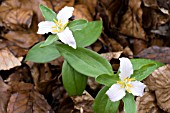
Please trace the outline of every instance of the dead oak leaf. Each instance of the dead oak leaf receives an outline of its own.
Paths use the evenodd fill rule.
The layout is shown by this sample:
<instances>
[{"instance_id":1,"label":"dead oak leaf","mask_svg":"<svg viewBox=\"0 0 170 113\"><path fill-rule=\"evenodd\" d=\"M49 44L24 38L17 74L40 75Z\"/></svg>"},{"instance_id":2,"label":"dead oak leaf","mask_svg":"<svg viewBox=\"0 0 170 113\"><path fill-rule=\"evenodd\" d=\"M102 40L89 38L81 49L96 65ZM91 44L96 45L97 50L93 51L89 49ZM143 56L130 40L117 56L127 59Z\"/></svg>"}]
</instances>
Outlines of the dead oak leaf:
<instances>
[{"instance_id":1,"label":"dead oak leaf","mask_svg":"<svg viewBox=\"0 0 170 113\"><path fill-rule=\"evenodd\" d=\"M141 2L141 0L129 0L129 6L127 11L123 17L122 22L120 27L120 31L122 34L130 36L141 39L146 40L145 37L145 33L142 27L142 12L143 14L141 7L140 8Z\"/></svg>"},{"instance_id":2,"label":"dead oak leaf","mask_svg":"<svg viewBox=\"0 0 170 113\"><path fill-rule=\"evenodd\" d=\"M170 64L168 64L166 65L161 67L156 70L148 77L144 80L144 82L148 87L150 90L155 91L157 102L157 103L161 109L162 108L164 111L169 112L170 112L170 90L169 92L170 84Z\"/></svg>"},{"instance_id":3,"label":"dead oak leaf","mask_svg":"<svg viewBox=\"0 0 170 113\"><path fill-rule=\"evenodd\" d=\"M33 12L32 10L29 10L18 8L11 10L8 12L3 20L3 21L8 28L14 30L22 30L24 28L30 28L32 22Z\"/></svg>"},{"instance_id":4,"label":"dead oak leaf","mask_svg":"<svg viewBox=\"0 0 170 113\"><path fill-rule=\"evenodd\" d=\"M74 19L84 19L90 21L92 21L93 20L89 10L88 11L88 7L86 5L82 4L79 4L74 6L74 10L73 15L74 15Z\"/></svg>"},{"instance_id":5,"label":"dead oak leaf","mask_svg":"<svg viewBox=\"0 0 170 113\"><path fill-rule=\"evenodd\" d=\"M73 7L73 6L75 2L75 0L52 0L51 3L52 6L54 6L54 11L58 12L60 10L65 6Z\"/></svg>"},{"instance_id":6,"label":"dead oak leaf","mask_svg":"<svg viewBox=\"0 0 170 113\"><path fill-rule=\"evenodd\" d=\"M93 113L92 106L94 99L87 91L84 91L82 95L83 96L80 96L72 97L73 102L75 103L74 108L80 111L80 113Z\"/></svg>"},{"instance_id":7,"label":"dead oak leaf","mask_svg":"<svg viewBox=\"0 0 170 113\"><path fill-rule=\"evenodd\" d=\"M118 59L123 52L124 51L120 51L116 52L113 52L103 53L100 55L109 61L113 58L116 59Z\"/></svg>"},{"instance_id":8,"label":"dead oak leaf","mask_svg":"<svg viewBox=\"0 0 170 113\"><path fill-rule=\"evenodd\" d=\"M140 52L137 56L137 57L149 59L155 60L159 62L165 63L169 64L167 63L170 63L170 48L168 47L163 47L153 46L151 47L150 47Z\"/></svg>"},{"instance_id":9,"label":"dead oak leaf","mask_svg":"<svg viewBox=\"0 0 170 113\"><path fill-rule=\"evenodd\" d=\"M5 83L1 80L0 81L0 87L1 85L0 90L0 101L1 99L0 104L0 113L8 113L6 111L6 107L8 103L11 93L10 92L11 87Z\"/></svg>"},{"instance_id":10,"label":"dead oak leaf","mask_svg":"<svg viewBox=\"0 0 170 113\"><path fill-rule=\"evenodd\" d=\"M163 113L159 108L156 103L156 99L154 94L150 92L145 92L143 96L141 97L137 97L136 99L137 109L137 113Z\"/></svg>"},{"instance_id":11,"label":"dead oak leaf","mask_svg":"<svg viewBox=\"0 0 170 113\"><path fill-rule=\"evenodd\" d=\"M17 66L20 66L21 64L20 60L13 55L7 48L0 50L0 59L1 65L0 66L0 70L8 70Z\"/></svg>"},{"instance_id":12,"label":"dead oak leaf","mask_svg":"<svg viewBox=\"0 0 170 113\"><path fill-rule=\"evenodd\" d=\"M13 88L14 86L13 91L14 92L11 96L7 107L7 112L10 113L22 113L20 112L29 113L54 113L53 111L45 99L44 96L39 93L33 89L33 85L28 83L19 82L12 85ZM23 90L19 90L20 87ZM19 87L19 88L16 87L20 86Z\"/></svg>"},{"instance_id":13,"label":"dead oak leaf","mask_svg":"<svg viewBox=\"0 0 170 113\"><path fill-rule=\"evenodd\" d=\"M13 32L15 31L9 31L8 33L4 35L4 38L12 42L13 42L18 46L22 48L29 48L39 41L39 39L38 35L32 32L17 31Z\"/></svg>"}]
</instances>

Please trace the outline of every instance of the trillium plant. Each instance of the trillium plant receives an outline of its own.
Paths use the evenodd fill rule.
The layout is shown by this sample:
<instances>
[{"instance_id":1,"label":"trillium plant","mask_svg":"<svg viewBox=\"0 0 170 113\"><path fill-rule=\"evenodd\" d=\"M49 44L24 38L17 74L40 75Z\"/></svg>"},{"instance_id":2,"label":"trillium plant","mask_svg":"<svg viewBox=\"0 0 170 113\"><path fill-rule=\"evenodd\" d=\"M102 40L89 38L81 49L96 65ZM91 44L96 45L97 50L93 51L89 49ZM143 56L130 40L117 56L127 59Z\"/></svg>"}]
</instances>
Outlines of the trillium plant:
<instances>
[{"instance_id":1,"label":"trillium plant","mask_svg":"<svg viewBox=\"0 0 170 113\"><path fill-rule=\"evenodd\" d=\"M70 16L71 17L74 10L74 8L72 7L63 7L65 8L61 9L56 18L53 18L53 21L44 21L39 23L38 25L39 29L38 27L38 32L36 33L41 34L43 34L51 32L51 33L56 35L56 38L58 35L58 37L63 43L67 44L72 47L76 49L76 43L71 30L67 26Z\"/></svg>"},{"instance_id":2,"label":"trillium plant","mask_svg":"<svg viewBox=\"0 0 170 113\"><path fill-rule=\"evenodd\" d=\"M120 58L120 68L119 79L121 80L117 81L117 83L112 85L106 93L110 99L110 100L114 102L119 100L123 98L126 94L126 90L129 93L131 93L136 96L142 96L144 91L144 89L146 86L142 83L138 81L135 80L135 78L130 78L130 77L133 73L133 68L131 62L128 58Z\"/></svg>"},{"instance_id":3,"label":"trillium plant","mask_svg":"<svg viewBox=\"0 0 170 113\"><path fill-rule=\"evenodd\" d=\"M40 9L45 20L38 24L38 34L45 34L48 36L46 40L38 43L30 49L27 55L25 60L37 63L46 63L56 59L61 56L65 59L62 68L62 79L64 87L70 96L81 95L85 89L88 77L93 77L99 83L104 85L97 95L94 101L93 108L95 113L117 113L121 99L124 104L124 111L127 113L136 113L136 106L134 96L142 96L144 92L145 85L141 81L153 72L154 70L163 65L163 64L155 61L143 59L129 59L124 57L120 58L120 68L116 74L113 72L111 64L104 58L97 53L86 48L85 47L89 46L97 40L100 35L102 31L102 20L89 22L82 19L70 21L69 19L72 17L74 11L74 7L68 7L66 6L60 10L57 15L54 11L43 5L40 5Z\"/></svg>"}]
</instances>

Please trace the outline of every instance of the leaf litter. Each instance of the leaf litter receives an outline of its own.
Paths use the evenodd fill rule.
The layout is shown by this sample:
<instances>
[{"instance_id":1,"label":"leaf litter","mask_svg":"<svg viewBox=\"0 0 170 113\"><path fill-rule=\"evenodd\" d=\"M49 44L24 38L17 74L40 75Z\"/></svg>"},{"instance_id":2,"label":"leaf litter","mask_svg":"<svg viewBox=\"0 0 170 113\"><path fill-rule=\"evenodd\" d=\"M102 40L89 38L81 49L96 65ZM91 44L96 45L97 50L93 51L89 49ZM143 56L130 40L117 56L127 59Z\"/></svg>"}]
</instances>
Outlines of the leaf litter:
<instances>
[{"instance_id":1,"label":"leaf litter","mask_svg":"<svg viewBox=\"0 0 170 113\"><path fill-rule=\"evenodd\" d=\"M102 87L102 85L96 84L94 80L89 79L86 89L86 95L75 97L69 97L63 87L61 77L61 70L63 62L63 58L59 58L46 64L40 64L29 62L24 62L25 56L30 48L37 43L48 37L45 35L37 35L37 24L44 19L43 18L39 9L39 4L44 4L57 12L65 6L72 6L76 9L71 20L82 18L89 21L98 20L102 19L103 23L103 31L99 39L92 45L87 47L97 52L109 60L112 65L114 71L117 71L119 64L118 57L124 57L135 58L135 57L151 59L168 64L154 71L149 77L144 80L148 88L143 97L138 97L136 101L138 108L138 113L154 112L159 113L170 112L169 83L169 61L170 56L169 52L170 42L169 38L170 24L170 17L169 13L170 9L170 0L131 0L127 1L119 0L48 0L2 0L0 3L0 50L0 85L1 83L0 92L0 113L17 113L21 112L32 113L79 113L77 112L88 113L93 112L92 107L93 99Z\"/></svg>"}]
</instances>

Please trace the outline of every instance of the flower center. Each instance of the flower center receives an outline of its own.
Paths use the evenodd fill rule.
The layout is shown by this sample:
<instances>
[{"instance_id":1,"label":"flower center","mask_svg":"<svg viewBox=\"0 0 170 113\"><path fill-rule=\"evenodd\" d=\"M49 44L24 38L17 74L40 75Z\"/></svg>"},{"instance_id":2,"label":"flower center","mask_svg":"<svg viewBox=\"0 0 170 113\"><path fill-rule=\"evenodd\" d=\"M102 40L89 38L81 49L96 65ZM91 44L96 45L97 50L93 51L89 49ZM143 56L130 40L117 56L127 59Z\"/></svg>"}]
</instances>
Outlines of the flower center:
<instances>
[{"instance_id":1,"label":"flower center","mask_svg":"<svg viewBox=\"0 0 170 113\"><path fill-rule=\"evenodd\" d=\"M134 81L136 79L134 78L126 78L122 81L117 81L117 83L121 85L121 88L125 88L127 92L131 93L131 90L130 89L134 87L131 85L131 81Z\"/></svg>"},{"instance_id":2,"label":"flower center","mask_svg":"<svg viewBox=\"0 0 170 113\"><path fill-rule=\"evenodd\" d=\"M58 20L58 21L55 19L53 19L55 24L57 25L51 27L53 28L52 32L58 33L63 31L67 25L68 23L68 22L64 24L63 25L62 20Z\"/></svg>"}]
</instances>

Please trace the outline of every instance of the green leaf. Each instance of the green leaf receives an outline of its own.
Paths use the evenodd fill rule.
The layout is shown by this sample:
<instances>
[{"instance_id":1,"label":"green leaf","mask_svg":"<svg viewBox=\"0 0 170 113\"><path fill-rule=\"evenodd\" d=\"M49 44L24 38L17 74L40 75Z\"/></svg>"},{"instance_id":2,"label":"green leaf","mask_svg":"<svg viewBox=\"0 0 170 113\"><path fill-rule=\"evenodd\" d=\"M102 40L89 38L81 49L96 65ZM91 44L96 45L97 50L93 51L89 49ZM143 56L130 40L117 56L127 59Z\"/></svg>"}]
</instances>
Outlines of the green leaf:
<instances>
[{"instance_id":1,"label":"green leaf","mask_svg":"<svg viewBox=\"0 0 170 113\"><path fill-rule=\"evenodd\" d=\"M144 59L131 59L132 65L133 65L134 73L135 74L131 75L131 79L133 76L136 80L141 81L151 74L153 71L162 66L163 66L163 64L152 60Z\"/></svg>"},{"instance_id":2,"label":"green leaf","mask_svg":"<svg viewBox=\"0 0 170 113\"><path fill-rule=\"evenodd\" d=\"M118 75L113 75L101 74L103 75L99 75L96 79L96 83L97 82L101 84L105 85L109 87L114 84L118 82L116 81L119 81L120 80Z\"/></svg>"},{"instance_id":3,"label":"green leaf","mask_svg":"<svg viewBox=\"0 0 170 113\"><path fill-rule=\"evenodd\" d=\"M67 62L68 61L64 61L64 63L62 69L62 78L64 86L64 87L70 96L72 96L81 95L85 89L87 81L87 76L84 75L74 70Z\"/></svg>"},{"instance_id":4,"label":"green leaf","mask_svg":"<svg viewBox=\"0 0 170 113\"><path fill-rule=\"evenodd\" d=\"M80 30L73 31L73 35L76 41L77 47L85 47L90 45L96 41L99 37L102 31L102 21L95 21L91 22L88 22L84 28Z\"/></svg>"},{"instance_id":5,"label":"green leaf","mask_svg":"<svg viewBox=\"0 0 170 113\"><path fill-rule=\"evenodd\" d=\"M61 54L65 59L74 69L80 73L84 74L85 75L93 77L97 77L98 75L105 74L109 74L109 75L113 74L112 69L112 67L108 61L101 56L94 52L90 50L83 48L78 47L77 49L72 49L74 48L67 46L69 45L60 44L56 44L57 48Z\"/></svg>"},{"instance_id":6,"label":"green leaf","mask_svg":"<svg viewBox=\"0 0 170 113\"><path fill-rule=\"evenodd\" d=\"M95 113L117 113L120 102L121 101L112 102L105 93L106 93L106 91L110 88L106 86L105 87L101 89L99 93L98 93L96 97L93 105L93 109Z\"/></svg>"},{"instance_id":7,"label":"green leaf","mask_svg":"<svg viewBox=\"0 0 170 113\"><path fill-rule=\"evenodd\" d=\"M50 45L44 47L40 47L41 44L45 42L41 42L37 44L30 49L27 55L25 60L28 61L30 61L38 63L43 63L51 61L61 56L59 52L56 48L55 44L54 43Z\"/></svg>"},{"instance_id":8,"label":"green leaf","mask_svg":"<svg viewBox=\"0 0 170 113\"><path fill-rule=\"evenodd\" d=\"M53 19L56 19L57 15L54 11L45 6L41 4L40 5L40 9L42 13L42 14L46 21L53 21Z\"/></svg>"},{"instance_id":9,"label":"green leaf","mask_svg":"<svg viewBox=\"0 0 170 113\"><path fill-rule=\"evenodd\" d=\"M143 59L139 59L141 58L137 59L130 59L133 66L133 70L138 70L142 68L144 66L152 64L160 65L164 65L162 63L154 61L155 60Z\"/></svg>"},{"instance_id":10,"label":"green leaf","mask_svg":"<svg viewBox=\"0 0 170 113\"><path fill-rule=\"evenodd\" d=\"M128 93L126 93L126 96L122 99L124 103L124 109L125 113L136 113L136 106L135 102L134 97L132 94Z\"/></svg>"},{"instance_id":11,"label":"green leaf","mask_svg":"<svg viewBox=\"0 0 170 113\"><path fill-rule=\"evenodd\" d=\"M71 31L73 32L77 30L82 30L85 26L86 28L86 26L88 22L88 21L81 19L77 20L76 20L69 22L68 26Z\"/></svg>"},{"instance_id":12,"label":"green leaf","mask_svg":"<svg viewBox=\"0 0 170 113\"><path fill-rule=\"evenodd\" d=\"M40 45L40 47L44 47L51 44L59 39L57 35L55 34L53 35L49 35L47 39L46 38L45 42Z\"/></svg>"}]
</instances>

